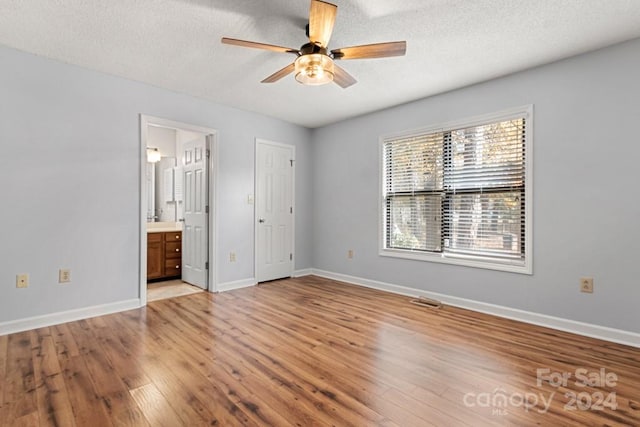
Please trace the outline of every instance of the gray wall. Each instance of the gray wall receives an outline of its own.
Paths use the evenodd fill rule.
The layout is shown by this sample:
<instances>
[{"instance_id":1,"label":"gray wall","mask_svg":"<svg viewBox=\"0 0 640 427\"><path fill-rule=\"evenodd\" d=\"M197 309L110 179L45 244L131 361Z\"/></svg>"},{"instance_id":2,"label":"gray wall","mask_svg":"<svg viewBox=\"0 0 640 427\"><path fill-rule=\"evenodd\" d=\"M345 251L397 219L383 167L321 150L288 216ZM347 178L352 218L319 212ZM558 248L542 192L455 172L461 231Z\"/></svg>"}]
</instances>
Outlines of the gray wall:
<instances>
[{"instance_id":1,"label":"gray wall","mask_svg":"<svg viewBox=\"0 0 640 427\"><path fill-rule=\"evenodd\" d=\"M640 201L638 195L640 144L635 126L640 118L639 97L640 39L621 45L312 131L273 119L0 47L0 176L3 190L0 214L0 322L136 298L138 293L139 183L139 112L219 130L218 234L218 276L220 283L253 278L253 206L246 204L246 195L253 192L254 138L258 137L296 145L296 270L311 267L640 333L639 244ZM379 135L534 103L534 272L532 276L378 256ZM595 294L578 293L579 276L595 277ZM57 285L58 268L72 268L72 284ZM15 274L31 274L29 289L15 289ZM237 252L237 263L229 263L229 251ZM347 249L354 249L354 259L346 260Z\"/></svg>"},{"instance_id":2,"label":"gray wall","mask_svg":"<svg viewBox=\"0 0 640 427\"><path fill-rule=\"evenodd\" d=\"M314 163L313 192L314 199L313 264L315 268L408 287L636 332L640 332L640 287L638 279L640 272L640 200L638 196L640 145L637 126L640 119L640 39L499 79L314 130L312 147ZM378 255L378 204L380 189L378 139L380 135L493 112L527 104L534 104L534 123L533 276L441 264L382 257ZM578 292L580 276L594 276L595 293L591 295ZM347 260L347 249L354 249L354 259Z\"/></svg>"},{"instance_id":3,"label":"gray wall","mask_svg":"<svg viewBox=\"0 0 640 427\"><path fill-rule=\"evenodd\" d=\"M310 133L307 129L260 115L240 111L195 98L45 59L0 46L0 180L2 187L0 222L0 322L137 298L139 259L139 188L140 160L139 113L217 129L219 138L218 226L218 278L220 283L254 278L253 243L253 207L245 201L254 188L254 139L258 137L295 145L297 157L296 182L296 269L311 268ZM71 268L73 282L64 286L57 283L58 268ZM31 283L28 289L15 289L15 275L19 273L29 273ZM237 252L237 262L229 263L229 251Z\"/></svg>"}]
</instances>

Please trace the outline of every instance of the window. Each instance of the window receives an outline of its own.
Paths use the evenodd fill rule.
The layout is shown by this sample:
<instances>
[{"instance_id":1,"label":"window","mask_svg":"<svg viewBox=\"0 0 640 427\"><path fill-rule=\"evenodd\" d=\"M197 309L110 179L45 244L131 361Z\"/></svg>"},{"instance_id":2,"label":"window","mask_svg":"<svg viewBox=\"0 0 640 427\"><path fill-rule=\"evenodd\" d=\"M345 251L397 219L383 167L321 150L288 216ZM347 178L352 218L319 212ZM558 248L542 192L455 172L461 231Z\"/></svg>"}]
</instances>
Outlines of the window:
<instances>
[{"instance_id":1,"label":"window","mask_svg":"<svg viewBox=\"0 0 640 427\"><path fill-rule=\"evenodd\" d=\"M385 137L381 139L383 180L381 255L436 261L525 273L531 273L531 249L530 216L531 184L530 171L532 106L513 111L410 133Z\"/></svg>"}]
</instances>

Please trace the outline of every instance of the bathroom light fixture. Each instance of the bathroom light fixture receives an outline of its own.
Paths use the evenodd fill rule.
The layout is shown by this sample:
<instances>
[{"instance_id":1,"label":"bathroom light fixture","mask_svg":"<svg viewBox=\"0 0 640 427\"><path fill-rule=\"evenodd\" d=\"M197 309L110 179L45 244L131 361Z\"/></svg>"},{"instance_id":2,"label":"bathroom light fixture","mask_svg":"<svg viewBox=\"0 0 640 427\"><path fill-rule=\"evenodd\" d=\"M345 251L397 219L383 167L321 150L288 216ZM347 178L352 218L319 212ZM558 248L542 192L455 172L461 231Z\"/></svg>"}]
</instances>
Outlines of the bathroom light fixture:
<instances>
[{"instance_id":1,"label":"bathroom light fixture","mask_svg":"<svg viewBox=\"0 0 640 427\"><path fill-rule=\"evenodd\" d=\"M300 83L306 85L322 85L332 82L334 78L334 65L333 61L328 55L320 53L313 53L300 56L295 60L295 79Z\"/></svg>"},{"instance_id":2,"label":"bathroom light fixture","mask_svg":"<svg viewBox=\"0 0 640 427\"><path fill-rule=\"evenodd\" d=\"M158 149L159 148L153 148L147 147L146 154L147 152L147 162L154 163L160 161L161 157L161 155Z\"/></svg>"}]
</instances>

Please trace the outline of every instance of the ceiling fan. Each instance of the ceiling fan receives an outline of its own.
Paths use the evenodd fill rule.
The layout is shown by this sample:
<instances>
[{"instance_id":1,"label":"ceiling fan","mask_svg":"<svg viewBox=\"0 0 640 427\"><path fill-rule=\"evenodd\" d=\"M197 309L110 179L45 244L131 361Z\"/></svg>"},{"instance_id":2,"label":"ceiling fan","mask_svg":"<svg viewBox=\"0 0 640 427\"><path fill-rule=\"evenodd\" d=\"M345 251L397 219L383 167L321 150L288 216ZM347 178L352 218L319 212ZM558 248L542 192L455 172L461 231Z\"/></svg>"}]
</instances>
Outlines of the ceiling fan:
<instances>
[{"instance_id":1,"label":"ceiling fan","mask_svg":"<svg viewBox=\"0 0 640 427\"><path fill-rule=\"evenodd\" d=\"M262 83L273 83L293 72L297 81L306 85L321 85L333 81L344 89L356 83L356 79L342 68L335 64L333 60L343 60L390 57L404 55L406 51L406 41L401 41L371 44L340 48L329 51L327 46L333 30L337 12L337 6L321 0L311 0L311 4L307 32L310 41L297 49L255 42L223 37L222 43L239 46L255 48L297 55L296 60L263 80Z\"/></svg>"}]
</instances>

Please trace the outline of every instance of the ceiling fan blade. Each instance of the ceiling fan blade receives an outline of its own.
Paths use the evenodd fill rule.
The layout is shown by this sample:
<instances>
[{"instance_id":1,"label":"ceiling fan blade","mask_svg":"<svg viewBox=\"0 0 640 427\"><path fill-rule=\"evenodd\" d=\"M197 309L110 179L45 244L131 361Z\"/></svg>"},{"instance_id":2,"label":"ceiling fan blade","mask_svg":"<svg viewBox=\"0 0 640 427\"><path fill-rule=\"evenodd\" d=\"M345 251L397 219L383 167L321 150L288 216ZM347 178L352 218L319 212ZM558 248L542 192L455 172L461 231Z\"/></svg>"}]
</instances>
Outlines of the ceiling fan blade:
<instances>
[{"instance_id":1,"label":"ceiling fan blade","mask_svg":"<svg viewBox=\"0 0 640 427\"><path fill-rule=\"evenodd\" d=\"M261 83L272 83L277 81L294 71L295 67L295 63L290 64L261 81Z\"/></svg>"},{"instance_id":2,"label":"ceiling fan blade","mask_svg":"<svg viewBox=\"0 0 640 427\"><path fill-rule=\"evenodd\" d=\"M319 45L325 49L328 45L333 29L337 12L337 6L333 4L319 0L312 0L311 3L309 21L309 38L311 43Z\"/></svg>"},{"instance_id":3,"label":"ceiling fan blade","mask_svg":"<svg viewBox=\"0 0 640 427\"><path fill-rule=\"evenodd\" d=\"M358 81L346 71L342 68L335 64L334 65L334 77L333 81L337 84L344 89L356 83Z\"/></svg>"},{"instance_id":4,"label":"ceiling fan blade","mask_svg":"<svg viewBox=\"0 0 640 427\"><path fill-rule=\"evenodd\" d=\"M399 41L395 42L390 42L373 44L356 46L337 49L331 51L335 60L340 60L378 58L398 56L403 56L406 52L406 41Z\"/></svg>"},{"instance_id":5,"label":"ceiling fan blade","mask_svg":"<svg viewBox=\"0 0 640 427\"><path fill-rule=\"evenodd\" d=\"M293 53L298 54L300 50L296 49L290 48L268 44L242 40L224 37L221 40L222 43L244 47L254 48L267 50L284 53Z\"/></svg>"}]
</instances>

